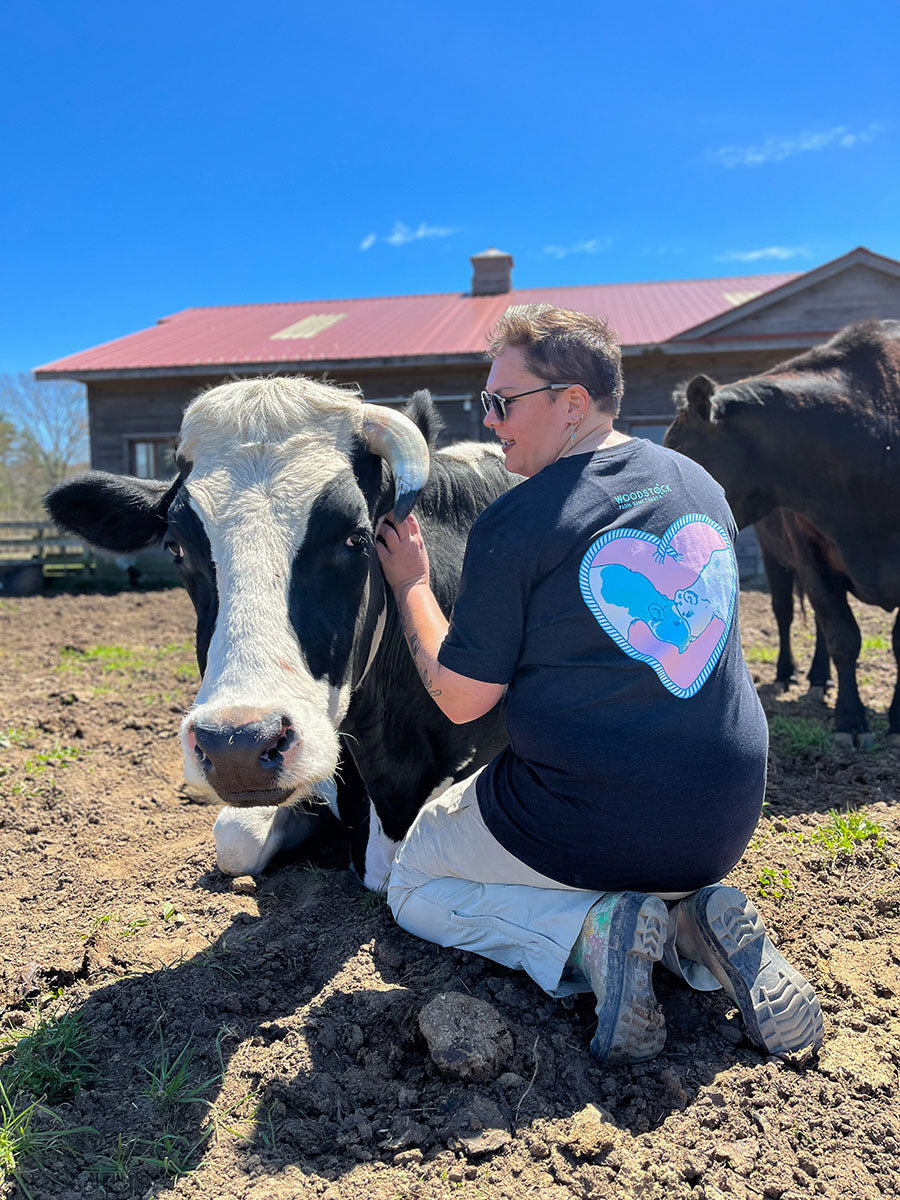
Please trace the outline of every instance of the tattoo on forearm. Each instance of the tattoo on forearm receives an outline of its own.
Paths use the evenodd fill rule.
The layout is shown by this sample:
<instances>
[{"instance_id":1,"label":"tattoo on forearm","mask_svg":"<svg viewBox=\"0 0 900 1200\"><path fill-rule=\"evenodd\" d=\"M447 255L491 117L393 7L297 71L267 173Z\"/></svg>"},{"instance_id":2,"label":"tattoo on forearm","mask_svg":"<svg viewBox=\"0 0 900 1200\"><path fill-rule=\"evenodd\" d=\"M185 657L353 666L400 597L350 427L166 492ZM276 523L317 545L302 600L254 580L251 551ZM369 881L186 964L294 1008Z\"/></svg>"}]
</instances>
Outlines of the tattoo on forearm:
<instances>
[{"instance_id":1,"label":"tattoo on forearm","mask_svg":"<svg viewBox=\"0 0 900 1200\"><path fill-rule=\"evenodd\" d=\"M415 666L426 689L433 698L442 695L442 689L436 687L429 672L426 653L421 645L418 635L408 628L406 619L404 619L404 631Z\"/></svg>"}]
</instances>

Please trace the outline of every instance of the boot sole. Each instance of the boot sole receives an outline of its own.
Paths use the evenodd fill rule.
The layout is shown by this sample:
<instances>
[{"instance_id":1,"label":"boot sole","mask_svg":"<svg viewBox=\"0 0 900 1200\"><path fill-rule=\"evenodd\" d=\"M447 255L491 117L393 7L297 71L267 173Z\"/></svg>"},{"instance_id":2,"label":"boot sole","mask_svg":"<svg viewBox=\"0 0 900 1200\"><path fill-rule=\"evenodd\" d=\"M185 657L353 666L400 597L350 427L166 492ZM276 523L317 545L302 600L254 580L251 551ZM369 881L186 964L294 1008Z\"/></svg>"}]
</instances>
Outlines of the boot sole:
<instances>
[{"instance_id":1,"label":"boot sole","mask_svg":"<svg viewBox=\"0 0 900 1200\"><path fill-rule=\"evenodd\" d=\"M822 1012L812 987L804 977L784 960L769 939L755 906L737 889L718 886L702 890L694 900L695 925L710 954L706 964L738 1005L749 1038L770 1054L781 1055L821 1046L824 1030Z\"/></svg>"},{"instance_id":2,"label":"boot sole","mask_svg":"<svg viewBox=\"0 0 900 1200\"><path fill-rule=\"evenodd\" d=\"M661 960L667 936L668 911L664 902L655 897L634 893L623 893L612 916L604 1003L597 1008L598 1026L591 1044L591 1052L601 1063L610 1065L651 1060L662 1050L666 1039L664 1016L652 990L653 965Z\"/></svg>"}]
</instances>

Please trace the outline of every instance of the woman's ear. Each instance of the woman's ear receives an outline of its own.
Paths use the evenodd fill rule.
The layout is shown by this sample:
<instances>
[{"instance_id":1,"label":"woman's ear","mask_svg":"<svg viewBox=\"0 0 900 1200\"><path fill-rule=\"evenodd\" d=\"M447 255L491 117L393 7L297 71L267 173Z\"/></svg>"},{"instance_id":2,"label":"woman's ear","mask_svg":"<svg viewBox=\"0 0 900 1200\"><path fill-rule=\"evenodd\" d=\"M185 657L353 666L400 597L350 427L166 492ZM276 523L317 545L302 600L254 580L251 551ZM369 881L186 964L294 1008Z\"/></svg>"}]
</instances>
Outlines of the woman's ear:
<instances>
[{"instance_id":1,"label":"woman's ear","mask_svg":"<svg viewBox=\"0 0 900 1200\"><path fill-rule=\"evenodd\" d=\"M590 396L586 389L581 384L574 384L562 394L567 398L567 413L572 416L578 417L579 420L584 418L588 411L591 403Z\"/></svg>"}]
</instances>

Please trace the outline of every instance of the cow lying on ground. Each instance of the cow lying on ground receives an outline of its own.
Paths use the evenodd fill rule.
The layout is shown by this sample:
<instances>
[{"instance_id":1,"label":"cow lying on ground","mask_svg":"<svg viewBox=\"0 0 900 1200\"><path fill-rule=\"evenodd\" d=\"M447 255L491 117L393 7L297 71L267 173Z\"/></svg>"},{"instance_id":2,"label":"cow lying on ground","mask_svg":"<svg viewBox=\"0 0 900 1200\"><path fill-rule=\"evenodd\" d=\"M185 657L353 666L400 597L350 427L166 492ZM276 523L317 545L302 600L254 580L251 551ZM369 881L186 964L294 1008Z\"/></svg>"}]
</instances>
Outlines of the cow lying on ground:
<instances>
[{"instance_id":1,"label":"cow lying on ground","mask_svg":"<svg viewBox=\"0 0 900 1200\"><path fill-rule=\"evenodd\" d=\"M361 402L358 394L303 378L270 378L225 384L200 395L185 411L177 452L179 476L170 484L93 472L54 488L45 503L55 522L101 547L120 552L161 543L171 551L196 609L201 688L181 727L188 781L214 791L226 806L215 825L219 865L230 874L257 873L279 849L291 848L309 835L317 803L327 800L350 829L353 864L368 887L384 887L393 852L423 801L492 758L507 738L498 709L464 727L450 724L423 689L404 640L392 595L383 580L374 541L379 520L391 510L402 520L415 504L431 560L433 589L447 614L456 596L469 527L482 509L514 483L495 448L471 443L428 456L440 424L427 392L415 395L406 414Z\"/></svg>"},{"instance_id":2,"label":"cow lying on ground","mask_svg":"<svg viewBox=\"0 0 900 1200\"><path fill-rule=\"evenodd\" d=\"M795 586L797 578L794 543L800 535L796 515L789 510L778 508L755 524L756 533L769 586L772 608L779 634L779 647L776 665L776 685L785 690L798 682L791 644L791 629L794 613ZM830 660L820 624L816 617L816 637L814 654L807 676L810 693L823 698L830 685Z\"/></svg>"},{"instance_id":3,"label":"cow lying on ground","mask_svg":"<svg viewBox=\"0 0 900 1200\"><path fill-rule=\"evenodd\" d=\"M871 745L872 739L856 685L856 665L861 645L860 632L847 600L848 590L864 602L892 610L900 604L900 321L884 320L848 326L828 342L755 377L720 387L704 375L695 376L676 396L677 415L666 436L666 445L698 461L722 484L740 527L756 522L780 506L793 512L788 530L794 569L820 625L839 680L834 719L836 739L845 744ZM889 737L900 743L900 691L897 687L889 711ZM893 628L893 651L900 664L900 617Z\"/></svg>"}]
</instances>

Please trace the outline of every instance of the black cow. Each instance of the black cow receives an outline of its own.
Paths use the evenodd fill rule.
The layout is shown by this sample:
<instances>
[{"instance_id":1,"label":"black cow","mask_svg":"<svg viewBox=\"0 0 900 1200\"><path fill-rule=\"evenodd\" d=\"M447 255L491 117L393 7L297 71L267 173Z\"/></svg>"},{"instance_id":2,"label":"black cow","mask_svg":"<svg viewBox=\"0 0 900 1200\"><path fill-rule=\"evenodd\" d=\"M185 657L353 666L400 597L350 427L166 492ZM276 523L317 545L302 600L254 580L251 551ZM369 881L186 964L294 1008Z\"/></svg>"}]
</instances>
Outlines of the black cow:
<instances>
[{"instance_id":1,"label":"black cow","mask_svg":"<svg viewBox=\"0 0 900 1200\"><path fill-rule=\"evenodd\" d=\"M393 850L425 800L482 765L503 746L507 734L498 709L466 726L454 726L427 696L408 652L392 596L383 581L374 543L379 520L392 509L401 520L415 503L431 561L431 585L447 614L457 591L468 530L479 512L515 482L495 448L471 443L429 455L440 425L428 393L416 393L405 413L364 403L352 392L296 376L224 384L201 395L185 411L178 448L179 477L169 484L93 472L55 488L45 502L55 522L101 547L121 552L161 542L172 552L196 610L201 689L182 726L187 779L216 793L226 805L215 827L219 865L231 874L259 872L274 853L308 837L316 805L326 799L353 831L353 863L367 887L384 887Z\"/></svg>"},{"instance_id":2,"label":"black cow","mask_svg":"<svg viewBox=\"0 0 900 1200\"><path fill-rule=\"evenodd\" d=\"M779 507L791 510L791 543L797 575L820 624L839 679L834 722L838 742L870 746L872 740L856 684L856 665L862 640L846 596L850 592L866 603L892 610L900 604L900 321L886 320L847 326L830 341L750 379L720 387L704 375L695 376L676 396L677 416L666 436L666 444L701 463L724 487L739 527L756 522ZM900 742L900 687L896 688L889 712L889 737ZM894 622L893 652L900 664L900 623Z\"/></svg>"},{"instance_id":3,"label":"black cow","mask_svg":"<svg viewBox=\"0 0 900 1200\"><path fill-rule=\"evenodd\" d=\"M776 684L785 689L798 682L791 644L791 628L793 621L795 592L798 582L797 577L795 543L800 535L795 514L785 509L778 508L754 524L770 591L771 603L779 634L779 648L776 666ZM820 623L816 617L816 638L814 654L807 676L810 692L823 698L830 685L830 659ZM801 586L800 597L802 604L803 594Z\"/></svg>"}]
</instances>

